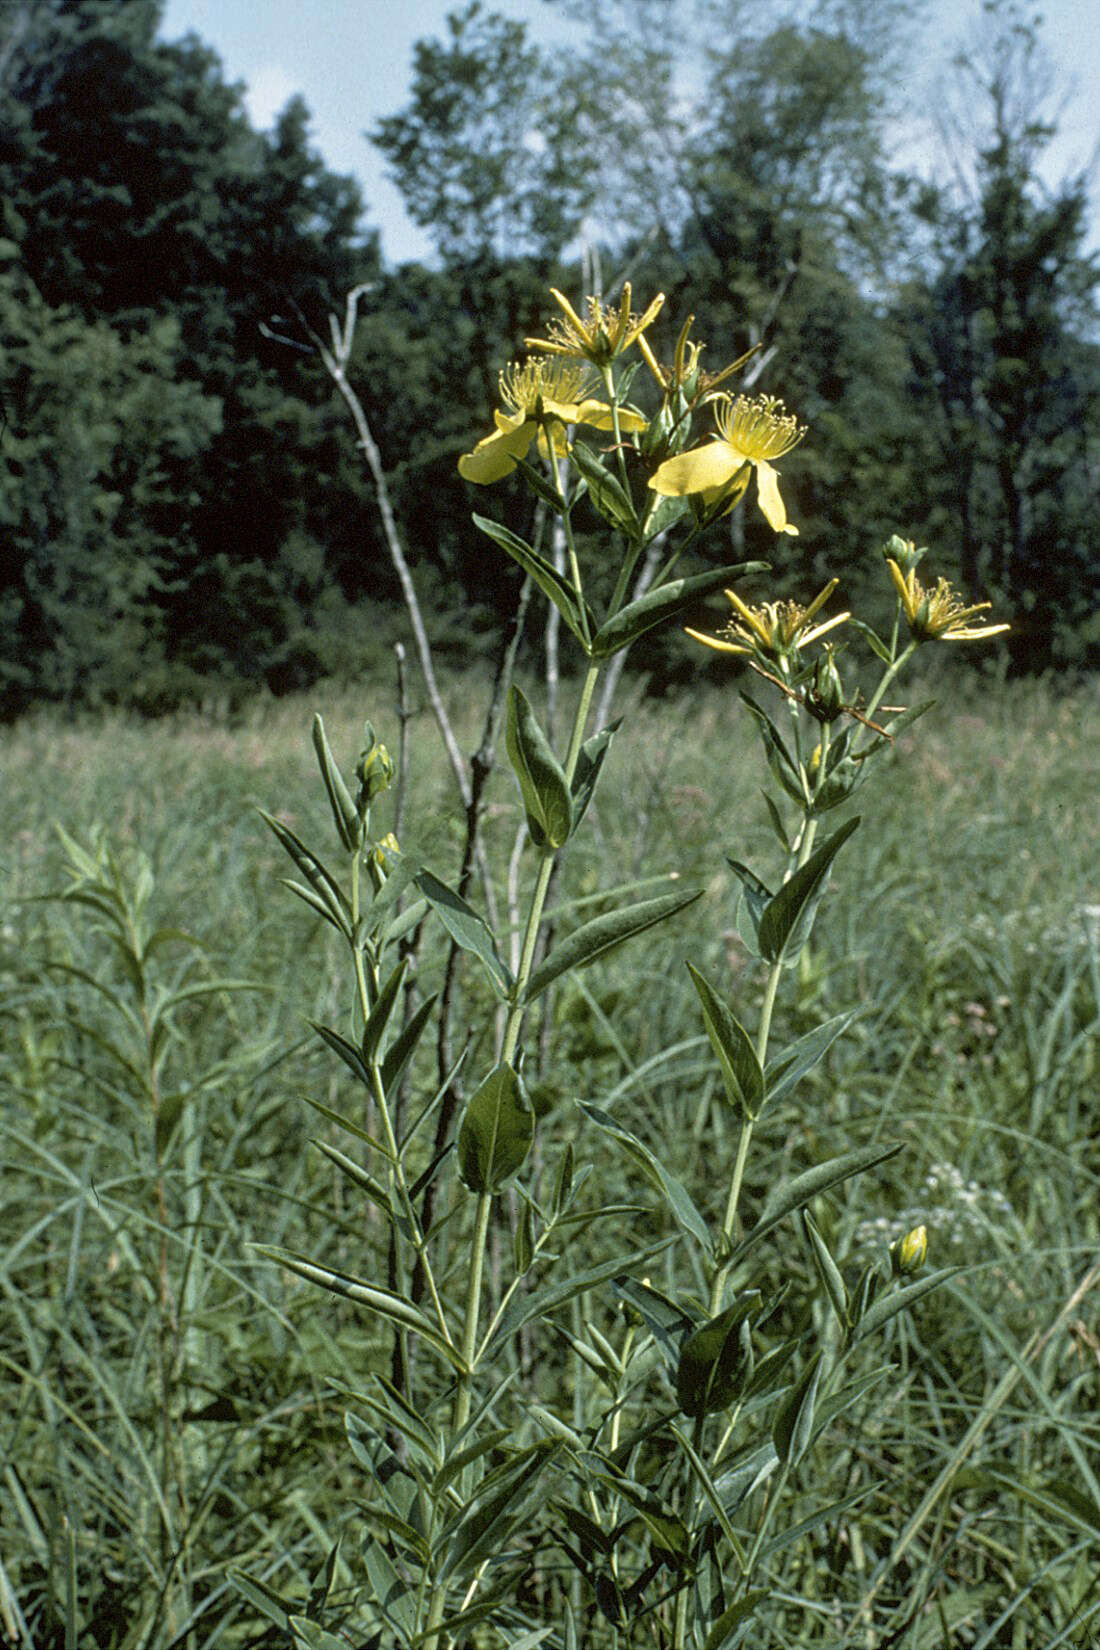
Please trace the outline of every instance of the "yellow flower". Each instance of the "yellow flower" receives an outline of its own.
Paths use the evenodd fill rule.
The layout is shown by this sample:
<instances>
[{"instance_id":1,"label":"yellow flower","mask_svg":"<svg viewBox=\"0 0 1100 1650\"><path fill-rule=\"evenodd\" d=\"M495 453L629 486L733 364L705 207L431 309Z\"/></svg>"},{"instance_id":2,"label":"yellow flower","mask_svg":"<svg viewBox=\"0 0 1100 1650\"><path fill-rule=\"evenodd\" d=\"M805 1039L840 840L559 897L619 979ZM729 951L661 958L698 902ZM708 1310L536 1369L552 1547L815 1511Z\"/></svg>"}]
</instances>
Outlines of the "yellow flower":
<instances>
[{"instance_id":1,"label":"yellow flower","mask_svg":"<svg viewBox=\"0 0 1100 1650\"><path fill-rule=\"evenodd\" d=\"M583 320L560 291L551 288L551 294L563 312L563 318L551 322L549 339L526 339L528 347L554 355L587 359L598 367L604 367L639 338L656 317L664 303L664 294L659 294L640 317L631 312L631 284L625 283L619 305L603 306L597 298L591 296L586 299Z\"/></svg>"},{"instance_id":2,"label":"yellow flower","mask_svg":"<svg viewBox=\"0 0 1100 1650\"><path fill-rule=\"evenodd\" d=\"M799 443L806 432L793 416L783 412L783 403L768 395L752 398L721 396L716 415L719 432L711 444L685 452L662 463L648 484L661 495L677 497L701 493L707 503L718 501L726 492L733 492L733 503L741 493L735 490L742 475L747 480L749 466L756 471L759 506L774 531L795 534L799 530L788 522L778 486L778 475L769 460L781 457Z\"/></svg>"},{"instance_id":3,"label":"yellow flower","mask_svg":"<svg viewBox=\"0 0 1100 1650\"><path fill-rule=\"evenodd\" d=\"M537 435L544 457L551 451L546 427L553 424L552 447L559 455L567 450L562 427L580 422L604 429L613 428L612 408L605 402L585 396L589 381L587 369L560 360L534 361L512 364L499 375L501 400L509 410L495 412L496 431L460 459L458 469L464 479L482 486L496 481L515 470L517 460L524 458ZM625 408L619 408L619 430L644 428L647 420Z\"/></svg>"},{"instance_id":4,"label":"yellow flower","mask_svg":"<svg viewBox=\"0 0 1100 1650\"><path fill-rule=\"evenodd\" d=\"M1008 630L1009 624L988 625L983 622L968 628L967 621L990 607L992 603L986 602L966 606L947 580L940 576L934 590L926 590L919 582L912 567L905 573L893 558L888 558L888 564L913 637L919 642L930 640L957 641L982 640Z\"/></svg>"},{"instance_id":5,"label":"yellow flower","mask_svg":"<svg viewBox=\"0 0 1100 1650\"><path fill-rule=\"evenodd\" d=\"M839 581L834 577L806 607L789 600L750 606L730 589L724 592L740 618L732 619L721 636L711 637L693 630L686 631L691 637L716 650L739 655L764 655L773 659L782 658L818 639L851 617L847 611L811 628L810 623L834 591Z\"/></svg>"}]
</instances>

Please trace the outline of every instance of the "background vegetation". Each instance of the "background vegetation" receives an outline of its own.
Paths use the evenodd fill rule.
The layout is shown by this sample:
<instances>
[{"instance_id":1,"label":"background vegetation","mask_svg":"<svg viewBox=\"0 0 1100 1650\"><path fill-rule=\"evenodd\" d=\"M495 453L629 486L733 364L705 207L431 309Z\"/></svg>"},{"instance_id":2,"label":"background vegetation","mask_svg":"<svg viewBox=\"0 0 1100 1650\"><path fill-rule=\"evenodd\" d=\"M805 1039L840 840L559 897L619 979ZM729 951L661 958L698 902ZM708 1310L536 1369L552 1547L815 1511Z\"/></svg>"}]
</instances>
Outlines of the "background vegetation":
<instances>
[{"instance_id":1,"label":"background vegetation","mask_svg":"<svg viewBox=\"0 0 1100 1650\"><path fill-rule=\"evenodd\" d=\"M343 1022L351 1009L338 945L277 883L285 867L251 807L269 804L306 836L325 830L302 702L292 699L220 728L188 715L154 726L118 717L62 728L52 716L24 720L9 750L2 1022L4 1256L0 1276L0 1451L5 1479L0 1624L18 1646L284 1645L287 1636L226 1579L240 1565L303 1607L336 1539L335 1602L354 1579L373 1474L349 1460L343 1426L347 1395L390 1366L389 1330L252 1255L249 1243L284 1244L369 1278L386 1276L386 1230L310 1140L348 1143L304 1098L347 1111L356 1091L303 1021ZM1047 1335L1097 1252L1100 1179L1095 1110L1100 944L1091 852L1097 704L1020 685L965 699L890 753L862 794L879 821L865 873L882 891L870 911L838 880L778 1027L785 1037L859 1003L858 1023L792 1097L766 1116L746 1195L750 1216L788 1163L822 1159L862 1141L901 1140L902 1155L816 1204L817 1218L846 1270L919 1221L929 1224L932 1264L966 1263L966 1275L896 1322L886 1348L906 1372L899 1404L868 1404L811 1456L806 1507L863 1490L858 1510L808 1547L794 1590L818 1609L824 1644L848 1621L922 1493L958 1449L969 1468L878 1597L871 1620L899 1626L920 1603L906 1646L1086 1644L1097 1620L1097 1396L1100 1350L1088 1298ZM706 897L665 939L653 969L638 946L565 982L532 1049L541 1121L532 1173L552 1173L582 1097L661 1147L711 1219L725 1196L725 1175L708 1171L722 1117L717 1076L682 958L732 985L742 1013L760 987L737 938L722 852L766 854L771 829L746 775L755 737L729 691L695 691L689 727L667 706L632 712L559 902L678 865ZM423 712L415 721L409 844L445 873L457 860L459 824L444 763ZM648 1188L587 1129L576 1150L595 1170L585 1202L652 1203ZM375 681L354 695L322 697L336 753L356 749L364 703L386 733L389 686ZM522 817L511 777L495 774L486 802L491 845L507 850ZM765 1287L812 1288L811 1259L792 1237L773 1246ZM552 1409L564 1374L549 1344L526 1348L513 1351ZM467 749L475 742L476 682L444 684ZM409 1114L438 1082L430 1038L414 1064ZM505 1199L489 1253L510 1256L517 1208ZM585 1310L616 1337L615 1299L605 1284ZM55 818L89 851L104 819L112 824L89 864L50 830ZM89 905L39 895L115 888ZM461 975L474 1012L485 992L472 965ZM436 984L437 952L425 950L420 987ZM666 1236L668 1212L654 1207L647 1231Z\"/></svg>"},{"instance_id":2,"label":"background vegetation","mask_svg":"<svg viewBox=\"0 0 1100 1650\"><path fill-rule=\"evenodd\" d=\"M577 51L553 58L483 4L456 10L443 39L419 44L407 104L372 128L413 216L435 240L435 263L385 268L355 183L330 173L310 144L307 109L292 99L268 134L254 131L216 56L197 39L160 40L158 0L10 0L0 15L0 382L6 421L0 452L0 709L10 715L40 700L130 703L151 710L261 684L278 693L360 668L363 627L398 596L370 488L311 340L354 283L371 283L351 361L423 591L462 615L461 643L490 642L517 598L509 578L487 580L455 459L484 431L499 369L537 324L549 281L575 294L628 267L725 353L715 368L757 342L756 387L780 393L814 431L792 485L805 559L861 583L869 550L894 530L934 544L944 569L1013 620L1006 650L1013 672L1096 663L1098 389L1097 264L1088 250L1086 178L1043 187L1038 167L1053 129L1038 26L1001 0L956 74L955 173L921 184L892 164L894 74L912 47L913 0L868 8L852 0L787 9L704 4L609 0L594 26L588 7L554 0L577 21ZM529 506L518 487L505 507L517 531ZM748 523L746 553L760 551L762 524ZM668 656L659 642L644 661L659 670Z\"/></svg>"}]
</instances>

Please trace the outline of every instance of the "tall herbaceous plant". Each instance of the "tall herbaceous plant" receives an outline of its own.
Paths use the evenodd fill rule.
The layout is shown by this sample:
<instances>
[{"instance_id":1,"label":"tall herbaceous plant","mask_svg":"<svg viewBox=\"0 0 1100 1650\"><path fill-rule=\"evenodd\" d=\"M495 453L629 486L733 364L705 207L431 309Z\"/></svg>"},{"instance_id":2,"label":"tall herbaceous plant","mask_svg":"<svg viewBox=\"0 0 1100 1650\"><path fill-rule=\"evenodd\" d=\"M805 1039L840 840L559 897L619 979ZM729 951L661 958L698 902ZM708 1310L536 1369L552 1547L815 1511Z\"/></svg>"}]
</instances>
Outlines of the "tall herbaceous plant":
<instances>
[{"instance_id":1,"label":"tall herbaceous plant","mask_svg":"<svg viewBox=\"0 0 1100 1650\"><path fill-rule=\"evenodd\" d=\"M663 298L635 314L627 286L618 305L566 302L525 360L502 371L495 427L459 464L467 481L486 488L518 469L559 536L556 560L487 516L474 517L496 553L513 558L560 617L577 653L579 686L569 734L552 742L525 693L508 688L504 740L526 818L526 889L511 936L396 841L384 812L395 766L370 725L352 777L342 773L318 720L313 735L335 837L311 846L274 817L269 822L297 869L291 886L346 942L350 1006L343 1024L317 1026L356 1097L337 1110L318 1107L345 1138L319 1144L364 1206L363 1272L351 1276L317 1255L266 1251L283 1266L373 1315L392 1350L347 1398L348 1524L307 1608L240 1574L236 1583L307 1646L694 1646L835 1641L839 1626L865 1638L872 1618L850 1621L851 1587L829 1579L829 1555L860 1549L860 1519L877 1505L873 1453L850 1448L866 1414L883 1414L900 1375L873 1340L948 1274L926 1270L926 1230L903 1232L879 1262L842 1270L822 1230L831 1192L894 1156L900 1146L878 1137L822 1162L796 1130L764 1200L742 1197L754 1134L775 1103L792 1097L854 1018L843 1012L776 1047L774 1010L805 949L835 862L861 824L848 808L875 759L921 712L895 703L903 671L922 642L976 640L994 634L945 582L917 578L923 551L895 536L881 554L898 601L889 635L829 606L837 580L799 600L767 600L768 563L685 569L685 554L753 491L786 565L798 551L776 470L806 434L779 400L730 388L745 359L711 373L687 320L666 363L650 341ZM720 1099L703 1114L705 1178L690 1186L673 1173L694 1093L668 1112L666 1140L641 1139L627 1099L580 1093L568 1112L537 1119L528 1084L554 1043L544 1035L555 988L623 945L643 991L661 974L661 940L712 933L718 916L689 888L640 899L613 886L556 913L557 868L594 802L613 809L615 723L588 728L601 672L643 633L723 588L732 610L725 630L694 639L743 660L752 688L739 696L761 739L766 810L779 848L764 865L726 859L740 942L752 959L732 983L687 964L699 1043L713 1060ZM414 987L420 935L467 953L466 1023L451 1042L475 1061L452 1137L437 1130L447 1082L435 1092L422 1073L442 1004ZM598 606L574 536L574 518L602 526ZM845 1427L852 1472L821 1470ZM868 1540L887 1559L895 1535L877 1522ZM647 560L660 568L640 596L636 574Z\"/></svg>"}]
</instances>

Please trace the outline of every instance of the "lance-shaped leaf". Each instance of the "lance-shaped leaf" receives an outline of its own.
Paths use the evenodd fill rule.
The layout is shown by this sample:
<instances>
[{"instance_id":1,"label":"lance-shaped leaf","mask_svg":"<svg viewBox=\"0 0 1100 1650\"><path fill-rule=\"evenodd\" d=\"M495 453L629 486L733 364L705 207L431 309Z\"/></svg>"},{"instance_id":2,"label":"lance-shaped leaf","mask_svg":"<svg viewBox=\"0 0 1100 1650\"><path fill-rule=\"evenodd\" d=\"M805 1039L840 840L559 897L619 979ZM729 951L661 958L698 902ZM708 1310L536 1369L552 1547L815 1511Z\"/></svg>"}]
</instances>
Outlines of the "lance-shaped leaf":
<instances>
[{"instance_id":1,"label":"lance-shaped leaf","mask_svg":"<svg viewBox=\"0 0 1100 1650\"><path fill-rule=\"evenodd\" d=\"M476 514L472 518L475 525L510 555L528 574L559 611L574 636L587 651L584 626L587 621L589 635L596 627L595 616L569 583L555 567L524 541L496 522Z\"/></svg>"},{"instance_id":2,"label":"lance-shaped leaf","mask_svg":"<svg viewBox=\"0 0 1100 1650\"><path fill-rule=\"evenodd\" d=\"M569 784L525 695L513 683L508 692L506 722L506 748L521 789L529 832L537 848L555 851L568 839L573 824L573 810Z\"/></svg>"},{"instance_id":3,"label":"lance-shaped leaf","mask_svg":"<svg viewBox=\"0 0 1100 1650\"><path fill-rule=\"evenodd\" d=\"M447 1547L438 1575L440 1583L452 1574L464 1575L473 1572L487 1558L495 1555L505 1543L509 1534L529 1507L534 1495L546 1496L548 1492L538 1483L539 1477L561 1451L557 1441L543 1440L522 1449L500 1467L487 1474L472 1499L443 1532Z\"/></svg>"},{"instance_id":4,"label":"lance-shaped leaf","mask_svg":"<svg viewBox=\"0 0 1100 1650\"><path fill-rule=\"evenodd\" d=\"M261 809L260 814L290 857L309 882L309 890L291 881L286 884L350 940L352 934L351 907L335 879L324 865L289 827Z\"/></svg>"},{"instance_id":5,"label":"lance-shaped leaf","mask_svg":"<svg viewBox=\"0 0 1100 1650\"><path fill-rule=\"evenodd\" d=\"M793 798L804 805L806 799L806 791L799 767L790 753L785 742L768 713L747 693L742 691L739 696L758 724L770 771L778 784Z\"/></svg>"},{"instance_id":6,"label":"lance-shaped leaf","mask_svg":"<svg viewBox=\"0 0 1100 1650\"><path fill-rule=\"evenodd\" d=\"M688 962L687 967L700 999L707 1034L720 1065L725 1088L731 1107L738 1110L745 1119L751 1121L757 1116L764 1097L764 1077L750 1037L728 1006L701 974Z\"/></svg>"},{"instance_id":7,"label":"lance-shaped leaf","mask_svg":"<svg viewBox=\"0 0 1100 1650\"><path fill-rule=\"evenodd\" d=\"M529 488L557 514L563 514L567 507L567 501L553 484L535 467L523 459L516 456L515 461L516 467L523 476Z\"/></svg>"},{"instance_id":8,"label":"lance-shaped leaf","mask_svg":"<svg viewBox=\"0 0 1100 1650\"><path fill-rule=\"evenodd\" d=\"M746 866L736 860L727 857L727 862L741 883L741 896L738 903L737 918L738 931L747 948L756 956L760 956L759 929L763 913L773 897L771 890Z\"/></svg>"},{"instance_id":9,"label":"lance-shaped leaf","mask_svg":"<svg viewBox=\"0 0 1100 1650\"><path fill-rule=\"evenodd\" d=\"M774 962L781 957L796 926L804 918L798 938L802 942L808 933L808 919L812 916L815 899L822 891L824 879L839 849L858 827L860 820L856 815L826 841L783 885L770 901L761 916L758 935L761 954L766 960Z\"/></svg>"},{"instance_id":10,"label":"lance-shaped leaf","mask_svg":"<svg viewBox=\"0 0 1100 1650\"><path fill-rule=\"evenodd\" d=\"M319 714L314 717L312 728L312 739L320 770L329 800L335 827L343 845L349 852L355 853L361 844L362 826L357 810L329 747L322 718Z\"/></svg>"},{"instance_id":11,"label":"lance-shaped leaf","mask_svg":"<svg viewBox=\"0 0 1100 1650\"><path fill-rule=\"evenodd\" d=\"M771 1102L786 1095L821 1059L835 1040L840 1036L855 1017L855 1011L846 1011L824 1022L779 1052L766 1068L765 1081L768 1097Z\"/></svg>"},{"instance_id":12,"label":"lance-shaped leaf","mask_svg":"<svg viewBox=\"0 0 1100 1650\"><path fill-rule=\"evenodd\" d=\"M637 531L638 521L633 502L621 484L604 466L596 455L582 441L576 440L570 450L572 459L585 482L594 508L613 525L632 535Z\"/></svg>"},{"instance_id":13,"label":"lance-shaped leaf","mask_svg":"<svg viewBox=\"0 0 1100 1650\"><path fill-rule=\"evenodd\" d=\"M666 895L625 907L594 919L575 931L556 947L531 974L524 995L524 1002L531 1002L558 977L574 968L583 967L606 955L626 941L685 909L701 897L702 889L683 895Z\"/></svg>"},{"instance_id":14,"label":"lance-shaped leaf","mask_svg":"<svg viewBox=\"0 0 1100 1650\"><path fill-rule=\"evenodd\" d=\"M906 1285L879 1296L860 1317L852 1338L859 1339L877 1330L901 1311L911 1307L919 1300L965 1269L959 1266L952 1266L937 1270Z\"/></svg>"},{"instance_id":15,"label":"lance-shaped leaf","mask_svg":"<svg viewBox=\"0 0 1100 1650\"><path fill-rule=\"evenodd\" d=\"M795 1467L808 1449L812 1437L815 1406L822 1368L822 1356L819 1350L808 1361L801 1374L779 1406L773 1426L772 1436L777 1455L782 1463Z\"/></svg>"},{"instance_id":16,"label":"lance-shaped leaf","mask_svg":"<svg viewBox=\"0 0 1100 1650\"><path fill-rule=\"evenodd\" d=\"M677 1400L683 1413L694 1419L728 1407L737 1396L743 1380L753 1370L749 1319L760 1306L760 1294L754 1290L749 1296L738 1301L689 1335L682 1346L676 1377Z\"/></svg>"},{"instance_id":17,"label":"lance-shaped leaf","mask_svg":"<svg viewBox=\"0 0 1100 1650\"><path fill-rule=\"evenodd\" d=\"M618 718L584 742L578 755L572 786L573 814L573 828L575 832L591 801L611 740L621 725L622 718Z\"/></svg>"},{"instance_id":18,"label":"lance-shaped leaf","mask_svg":"<svg viewBox=\"0 0 1100 1650\"><path fill-rule=\"evenodd\" d=\"M894 1156L902 1149L899 1144L859 1148L805 1171L791 1180L780 1184L768 1199L760 1218L733 1251L729 1263L732 1268L748 1250L792 1212L802 1208L816 1196Z\"/></svg>"},{"instance_id":19,"label":"lance-shaped leaf","mask_svg":"<svg viewBox=\"0 0 1100 1650\"><path fill-rule=\"evenodd\" d=\"M388 1095L398 1081L420 1038L438 999L438 993L434 993L421 1002L408 1021L396 1037L385 1055L380 1068L383 1091Z\"/></svg>"},{"instance_id":20,"label":"lance-shaped leaf","mask_svg":"<svg viewBox=\"0 0 1100 1650\"><path fill-rule=\"evenodd\" d=\"M402 958L383 983L366 1022L363 1035L363 1051L367 1059L374 1061L397 1002L398 994L407 969L408 958Z\"/></svg>"},{"instance_id":21,"label":"lance-shaped leaf","mask_svg":"<svg viewBox=\"0 0 1100 1650\"><path fill-rule=\"evenodd\" d=\"M650 1181L661 1193L681 1229L695 1238L708 1255L711 1251L711 1237L705 1221L683 1184L667 1170L655 1154L608 1113L585 1102L580 1102L580 1107L593 1122L616 1138L630 1157L640 1166Z\"/></svg>"},{"instance_id":22,"label":"lance-shaped leaf","mask_svg":"<svg viewBox=\"0 0 1100 1650\"><path fill-rule=\"evenodd\" d=\"M733 1644L740 1643L758 1606L771 1596L768 1588L758 1588L745 1595L725 1610L715 1621L709 1630L702 1650L732 1650Z\"/></svg>"},{"instance_id":23,"label":"lance-shaped leaf","mask_svg":"<svg viewBox=\"0 0 1100 1650\"><path fill-rule=\"evenodd\" d=\"M658 1243L617 1257L559 1283L548 1285L527 1296L514 1300L495 1327L493 1338L507 1337L529 1321L546 1317L581 1294L632 1270L641 1270L666 1250L675 1239L667 1238Z\"/></svg>"},{"instance_id":24,"label":"lance-shaped leaf","mask_svg":"<svg viewBox=\"0 0 1100 1650\"><path fill-rule=\"evenodd\" d=\"M465 1366L459 1349L444 1338L434 1323L400 1294L321 1265L295 1253L264 1245L253 1245L254 1252L343 1298L349 1299L390 1320L401 1328L415 1333L439 1352L460 1373L465 1372Z\"/></svg>"},{"instance_id":25,"label":"lance-shaped leaf","mask_svg":"<svg viewBox=\"0 0 1100 1650\"><path fill-rule=\"evenodd\" d=\"M458 1136L458 1160L461 1177L468 1188L475 1193L495 1193L522 1164L530 1148L534 1133L534 1114L518 1074L510 1064L502 1063L493 1070L469 1101Z\"/></svg>"},{"instance_id":26,"label":"lance-shaped leaf","mask_svg":"<svg viewBox=\"0 0 1100 1650\"><path fill-rule=\"evenodd\" d=\"M670 581L621 608L601 626L592 641L593 657L607 657L623 649L648 630L681 612L691 604L726 586L748 573L767 570L768 563L751 562L711 569L704 573Z\"/></svg>"},{"instance_id":27,"label":"lance-shaped leaf","mask_svg":"<svg viewBox=\"0 0 1100 1650\"><path fill-rule=\"evenodd\" d=\"M494 987L502 997L507 997L514 983L511 973L499 954L493 935L485 922L462 897L426 870L420 870L414 879L417 887L433 908L457 944L478 957L484 965Z\"/></svg>"},{"instance_id":28,"label":"lance-shaped leaf","mask_svg":"<svg viewBox=\"0 0 1100 1650\"><path fill-rule=\"evenodd\" d=\"M830 1251L811 1214L806 1208L801 1213L801 1222L819 1276L842 1328L848 1328L850 1306L849 1295L841 1273Z\"/></svg>"}]
</instances>

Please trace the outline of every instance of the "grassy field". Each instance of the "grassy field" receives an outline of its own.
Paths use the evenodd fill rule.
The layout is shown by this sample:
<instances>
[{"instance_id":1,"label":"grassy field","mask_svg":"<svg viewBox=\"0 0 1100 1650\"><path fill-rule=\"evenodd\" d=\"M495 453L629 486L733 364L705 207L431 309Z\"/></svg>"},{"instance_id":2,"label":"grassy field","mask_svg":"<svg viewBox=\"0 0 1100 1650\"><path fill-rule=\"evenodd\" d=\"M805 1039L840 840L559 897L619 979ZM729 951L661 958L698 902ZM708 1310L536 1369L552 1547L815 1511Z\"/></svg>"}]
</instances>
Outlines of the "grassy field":
<instances>
[{"instance_id":1,"label":"grassy field","mask_svg":"<svg viewBox=\"0 0 1100 1650\"><path fill-rule=\"evenodd\" d=\"M341 1109L349 1085L307 1021L347 1026L352 1005L336 939L280 885L287 865L255 809L269 809L310 841L332 835L308 734L315 708L348 770L367 714L396 751L392 691L383 685L249 707L232 721L33 718L3 732L2 1173L0 1296L0 1638L31 1648L290 1644L287 1632L226 1574L233 1567L304 1600L338 1537L334 1590L355 1586L355 1541L370 1476L344 1437L348 1395L391 1364L387 1326L279 1270L248 1246L276 1243L382 1279L387 1263L380 1222L311 1140L338 1136L305 1098ZM776 1009L776 1036L792 1036L852 1007L856 1022L800 1087L763 1116L745 1188L753 1210L790 1167L882 1139L905 1149L814 1204L817 1221L846 1271L916 1224L928 1225L931 1262L965 1269L890 1327L878 1349L901 1373L814 1451L810 1476L856 1507L775 1555L768 1645L1045 1646L1100 1643L1100 1318L1088 1289L1100 1248L1100 924L1096 816L1100 705L1095 693L973 680L939 688L945 701L883 758L857 799L867 823L837 870L809 946ZM555 899L564 920L619 886L703 888L691 913L562 982L546 1005L529 1074L540 1117L532 1180L572 1138L592 1202L650 1206L649 1189L577 1113L578 1098L610 1111L665 1159L711 1217L722 1201L732 1137L685 961L720 982L750 1025L762 986L736 932L736 885L725 860L776 861L752 727L731 688L631 708ZM428 714L411 720L412 764L401 845L447 881L455 878L464 822ZM485 831L502 911L522 809L502 754L488 790ZM781 1229L760 1265L793 1288L791 1313L818 1312L806 1247L793 1225ZM572 1365L519 1336L516 1371L576 1416ZM493 1004L470 968L460 974L471 1067L489 1058ZM446 683L464 750L476 747L487 688L474 676ZM90 855L82 903L42 898L75 887L56 823ZM518 1203L506 1196L494 1229L489 1288L512 1244ZM436 1087L435 1051L425 1043L412 1069L408 1108ZM422 993L443 981L443 946L432 930L417 965ZM668 1213L655 1205L638 1219L647 1238L669 1234ZM664 1286L684 1264L674 1244L650 1268ZM585 1644L627 1645L597 1622ZM607 1328L616 1303L594 1298L589 1310ZM452 1267L461 1268L461 1224L454 1224Z\"/></svg>"}]
</instances>

